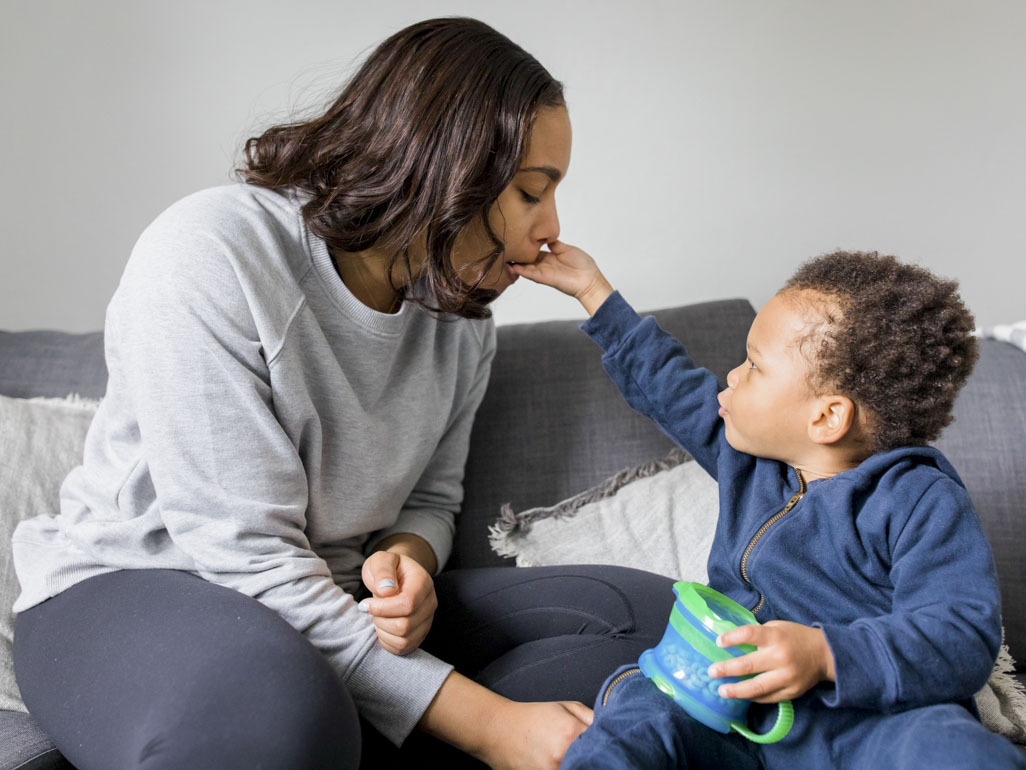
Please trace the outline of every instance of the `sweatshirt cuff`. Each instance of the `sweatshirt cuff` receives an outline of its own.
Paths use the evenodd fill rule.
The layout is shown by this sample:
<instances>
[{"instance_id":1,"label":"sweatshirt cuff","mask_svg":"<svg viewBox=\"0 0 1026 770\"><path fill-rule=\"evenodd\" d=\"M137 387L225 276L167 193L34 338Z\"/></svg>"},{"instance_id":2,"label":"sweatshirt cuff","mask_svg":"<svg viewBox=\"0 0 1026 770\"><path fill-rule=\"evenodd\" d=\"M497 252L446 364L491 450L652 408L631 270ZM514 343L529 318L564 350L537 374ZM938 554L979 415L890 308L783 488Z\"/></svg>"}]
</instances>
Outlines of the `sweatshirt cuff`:
<instances>
[{"instance_id":1,"label":"sweatshirt cuff","mask_svg":"<svg viewBox=\"0 0 1026 770\"><path fill-rule=\"evenodd\" d=\"M345 683L357 704L359 713L385 737L396 746L400 746L416 726L446 679L453 670L453 666L420 649L404 656L393 655L375 642L360 663L347 678Z\"/></svg>"},{"instance_id":2,"label":"sweatshirt cuff","mask_svg":"<svg viewBox=\"0 0 1026 770\"><path fill-rule=\"evenodd\" d=\"M436 575L442 570L451 553L455 527L453 514L441 511L411 510L402 510L394 524L373 534L364 546L364 553L370 555L381 540L394 534L414 534L424 539L433 550L437 563Z\"/></svg>"},{"instance_id":3,"label":"sweatshirt cuff","mask_svg":"<svg viewBox=\"0 0 1026 770\"><path fill-rule=\"evenodd\" d=\"M869 629L856 626L845 626L813 623L812 626L822 628L834 660L835 680L834 689L824 691L820 696L824 704L831 708L850 707L887 711L888 707L896 702L895 684L897 676L887 663L887 656L877 649L876 637Z\"/></svg>"},{"instance_id":4,"label":"sweatshirt cuff","mask_svg":"<svg viewBox=\"0 0 1026 770\"><path fill-rule=\"evenodd\" d=\"M590 318L579 327L600 347L606 352L614 347L636 326L640 323L641 319L634 309L622 296L619 291L614 291L602 304Z\"/></svg>"}]
</instances>

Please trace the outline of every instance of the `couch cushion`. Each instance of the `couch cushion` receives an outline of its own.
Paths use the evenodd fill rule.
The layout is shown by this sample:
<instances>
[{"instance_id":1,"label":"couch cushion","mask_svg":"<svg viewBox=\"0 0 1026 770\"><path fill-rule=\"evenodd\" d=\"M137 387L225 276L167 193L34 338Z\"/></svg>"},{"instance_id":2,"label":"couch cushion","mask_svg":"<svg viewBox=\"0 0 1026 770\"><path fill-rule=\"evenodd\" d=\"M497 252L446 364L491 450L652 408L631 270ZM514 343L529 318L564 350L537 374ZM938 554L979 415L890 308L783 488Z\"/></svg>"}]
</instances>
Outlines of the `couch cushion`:
<instances>
[{"instance_id":1,"label":"couch cushion","mask_svg":"<svg viewBox=\"0 0 1026 770\"><path fill-rule=\"evenodd\" d=\"M488 545L488 526L495 521L503 503L510 503L514 511L549 505L592 487L618 471L666 455L673 444L648 420L631 411L601 368L601 350L579 330L578 321L557 321L498 327L498 348L487 393L476 417L467 466L465 503L458 522L452 567L471 567L514 563L493 553ZM723 383L727 372L745 358L745 340L756 311L746 299L709 302L653 312L663 327L680 338L695 361L713 370Z\"/></svg>"},{"instance_id":2,"label":"couch cushion","mask_svg":"<svg viewBox=\"0 0 1026 770\"><path fill-rule=\"evenodd\" d=\"M5 711L0 710L0 768L7 770L74 770L73 766L61 755L31 716L23 712Z\"/></svg>"},{"instance_id":3,"label":"couch cushion","mask_svg":"<svg viewBox=\"0 0 1026 770\"><path fill-rule=\"evenodd\" d=\"M1020 598L1026 594L1026 521L1024 517L1026 494L1026 475L1023 471L1026 448L1026 354L1011 344L993 340L981 340L979 360L969 381L957 399L954 409L955 420L945 431L936 445L950 460L962 478L979 513L997 563L1003 600L1003 619L1007 635L1006 640L1020 671L1026 671L1026 603Z\"/></svg>"},{"instance_id":4,"label":"couch cushion","mask_svg":"<svg viewBox=\"0 0 1026 770\"><path fill-rule=\"evenodd\" d=\"M0 395L19 398L42 397L63 397L73 393L92 398L101 398L105 393L107 376L103 348L103 336L101 332L78 334L49 331L0 332Z\"/></svg>"}]
</instances>

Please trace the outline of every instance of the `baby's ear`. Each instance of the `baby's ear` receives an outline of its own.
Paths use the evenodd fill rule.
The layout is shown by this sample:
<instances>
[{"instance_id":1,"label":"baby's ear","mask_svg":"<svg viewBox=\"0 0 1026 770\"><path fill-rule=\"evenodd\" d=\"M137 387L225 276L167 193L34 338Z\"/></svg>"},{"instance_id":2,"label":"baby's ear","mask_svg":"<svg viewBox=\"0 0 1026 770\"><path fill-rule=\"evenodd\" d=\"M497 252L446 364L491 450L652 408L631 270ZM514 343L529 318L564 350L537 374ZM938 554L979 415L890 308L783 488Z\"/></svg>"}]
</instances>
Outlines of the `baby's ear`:
<instances>
[{"instance_id":1,"label":"baby's ear","mask_svg":"<svg viewBox=\"0 0 1026 770\"><path fill-rule=\"evenodd\" d=\"M845 396L837 394L830 394L818 397L814 402L814 408L808 424L809 437L814 443L823 444L832 444L839 441L849 434L855 421L855 406L851 399Z\"/></svg>"}]
</instances>

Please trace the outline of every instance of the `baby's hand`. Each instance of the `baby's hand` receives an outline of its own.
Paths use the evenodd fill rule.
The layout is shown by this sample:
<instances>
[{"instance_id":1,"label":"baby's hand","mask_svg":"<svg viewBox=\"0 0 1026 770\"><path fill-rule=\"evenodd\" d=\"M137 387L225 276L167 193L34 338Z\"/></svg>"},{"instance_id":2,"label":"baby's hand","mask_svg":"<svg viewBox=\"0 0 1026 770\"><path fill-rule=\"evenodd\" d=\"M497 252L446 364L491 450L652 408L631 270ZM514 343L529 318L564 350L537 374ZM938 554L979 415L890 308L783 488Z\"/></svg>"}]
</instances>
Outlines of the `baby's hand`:
<instances>
[{"instance_id":1,"label":"baby's hand","mask_svg":"<svg viewBox=\"0 0 1026 770\"><path fill-rule=\"evenodd\" d=\"M758 649L743 656L713 663L708 670L710 677L757 675L740 682L722 685L717 689L721 697L745 699L760 703L772 703L799 697L821 681L835 679L833 657L822 630L792 622L774 620L762 625L741 626L720 636L717 643L722 647L744 644L756 645Z\"/></svg>"},{"instance_id":2,"label":"baby's hand","mask_svg":"<svg viewBox=\"0 0 1026 770\"><path fill-rule=\"evenodd\" d=\"M541 251L535 263L514 263L511 268L518 274L532 281L552 287L579 300L591 316L612 292L614 291L591 257L582 250L559 241L549 243L549 251Z\"/></svg>"}]
</instances>

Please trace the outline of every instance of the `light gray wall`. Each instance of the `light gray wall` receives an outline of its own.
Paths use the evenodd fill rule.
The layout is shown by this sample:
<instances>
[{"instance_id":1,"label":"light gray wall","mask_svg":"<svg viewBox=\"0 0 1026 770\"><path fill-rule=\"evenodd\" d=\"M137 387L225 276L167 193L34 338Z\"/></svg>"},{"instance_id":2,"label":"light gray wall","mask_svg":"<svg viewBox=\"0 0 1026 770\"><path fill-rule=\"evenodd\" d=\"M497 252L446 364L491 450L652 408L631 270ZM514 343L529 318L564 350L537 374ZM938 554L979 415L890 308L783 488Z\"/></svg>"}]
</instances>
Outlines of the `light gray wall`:
<instances>
[{"instance_id":1,"label":"light gray wall","mask_svg":"<svg viewBox=\"0 0 1026 770\"><path fill-rule=\"evenodd\" d=\"M168 204L195 189L226 182L244 138L299 106L320 103L371 46L409 22L437 15L471 14L491 23L537 56L565 84L575 131L573 163L559 196L564 239L590 250L616 285L641 309L736 295L763 303L801 259L840 247L884 250L961 280L965 297L984 326L1026 318L1026 3L1021 0L720 0L628 3L538 0L486 2L303 0L56 1L0 0L0 174L0 328L99 329L105 307L139 231ZM574 302L521 280L495 306L499 323L582 316Z\"/></svg>"}]
</instances>

